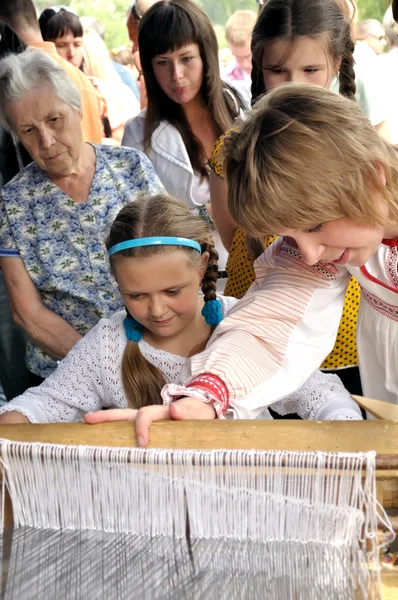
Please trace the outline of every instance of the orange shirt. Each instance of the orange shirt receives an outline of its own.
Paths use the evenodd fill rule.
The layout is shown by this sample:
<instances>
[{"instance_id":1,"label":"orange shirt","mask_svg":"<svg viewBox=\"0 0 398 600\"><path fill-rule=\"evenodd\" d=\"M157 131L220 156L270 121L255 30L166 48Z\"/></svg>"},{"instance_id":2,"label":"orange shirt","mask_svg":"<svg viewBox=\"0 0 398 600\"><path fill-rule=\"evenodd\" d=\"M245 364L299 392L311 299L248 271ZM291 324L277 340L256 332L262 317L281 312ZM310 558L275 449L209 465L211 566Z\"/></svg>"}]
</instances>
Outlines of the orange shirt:
<instances>
[{"instance_id":1,"label":"orange shirt","mask_svg":"<svg viewBox=\"0 0 398 600\"><path fill-rule=\"evenodd\" d=\"M81 95L82 103L82 129L84 141L102 143L102 126L100 112L100 97L92 84L84 73L65 60L59 55L53 42L36 42L29 45L32 47L43 50L47 54L61 66L62 66L78 89Z\"/></svg>"}]
</instances>

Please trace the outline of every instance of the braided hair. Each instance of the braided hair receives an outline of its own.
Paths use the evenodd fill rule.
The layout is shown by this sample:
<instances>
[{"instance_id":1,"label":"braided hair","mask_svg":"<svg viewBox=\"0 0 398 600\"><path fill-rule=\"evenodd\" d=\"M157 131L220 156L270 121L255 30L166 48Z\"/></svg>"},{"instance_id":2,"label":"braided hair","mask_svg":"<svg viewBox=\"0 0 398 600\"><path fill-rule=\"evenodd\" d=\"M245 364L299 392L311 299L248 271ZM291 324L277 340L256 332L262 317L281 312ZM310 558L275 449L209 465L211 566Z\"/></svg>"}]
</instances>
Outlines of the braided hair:
<instances>
[{"instance_id":1,"label":"braided hair","mask_svg":"<svg viewBox=\"0 0 398 600\"><path fill-rule=\"evenodd\" d=\"M201 285L205 303L216 299L216 287L218 268L218 254L214 246L211 225L189 211L184 203L164 194L153 196L143 195L122 208L113 223L106 243L107 249L121 242L137 238L159 236L188 238L200 243L202 253L209 252L209 258ZM162 403L160 392L166 381L162 372L143 357L137 342L127 341L121 365L122 380L129 407L136 408L149 405ZM118 260L122 257L141 258L174 251L176 246L147 246L136 248L130 248L112 255L110 261L113 272ZM195 267L199 268L202 264L201 256L197 250L180 246ZM195 349L194 354L204 348Z\"/></svg>"},{"instance_id":2,"label":"braided hair","mask_svg":"<svg viewBox=\"0 0 398 600\"><path fill-rule=\"evenodd\" d=\"M252 104L256 103L260 96L267 92L263 79L262 65L264 45L269 41L283 38L293 40L298 37L309 37L314 38L327 33L330 57L335 61L341 60L341 66L339 75L340 85L340 93L349 98L354 99L355 93L355 75L353 67L354 63L353 55L354 43L352 39L350 23L337 3L332 0L266 0L261 11L253 31L251 47L252 51Z\"/></svg>"},{"instance_id":3,"label":"braided hair","mask_svg":"<svg viewBox=\"0 0 398 600\"><path fill-rule=\"evenodd\" d=\"M202 245L202 253L209 252L209 258L206 270L202 279L201 287L205 302L215 300L217 299L216 291L218 272L218 260L219 256L214 246L207 243Z\"/></svg>"}]
</instances>

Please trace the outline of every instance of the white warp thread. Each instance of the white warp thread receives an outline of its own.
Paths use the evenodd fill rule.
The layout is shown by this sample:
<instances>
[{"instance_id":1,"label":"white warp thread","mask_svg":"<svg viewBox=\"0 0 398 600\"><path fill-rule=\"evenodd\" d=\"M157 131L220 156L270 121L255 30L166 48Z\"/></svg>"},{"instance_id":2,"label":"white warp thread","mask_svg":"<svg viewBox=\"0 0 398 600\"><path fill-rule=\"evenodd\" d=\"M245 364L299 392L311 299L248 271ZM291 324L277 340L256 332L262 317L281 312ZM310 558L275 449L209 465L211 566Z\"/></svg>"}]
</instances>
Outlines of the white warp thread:
<instances>
[{"instance_id":1,"label":"white warp thread","mask_svg":"<svg viewBox=\"0 0 398 600\"><path fill-rule=\"evenodd\" d=\"M91 530L153 537L165 536L176 539L209 540L230 540L238 544L262 544L268 556L268 574L272 580L304 577L313 590L333 588L334 592L360 589L362 598L375 597L375 585L379 579L368 570L367 559L378 565L376 496L375 491L375 453L341 453L227 450L192 451L70 446L13 442L0 440L6 484L12 501L15 526L54 530ZM327 555L332 562L327 568Z\"/></svg>"}]
</instances>

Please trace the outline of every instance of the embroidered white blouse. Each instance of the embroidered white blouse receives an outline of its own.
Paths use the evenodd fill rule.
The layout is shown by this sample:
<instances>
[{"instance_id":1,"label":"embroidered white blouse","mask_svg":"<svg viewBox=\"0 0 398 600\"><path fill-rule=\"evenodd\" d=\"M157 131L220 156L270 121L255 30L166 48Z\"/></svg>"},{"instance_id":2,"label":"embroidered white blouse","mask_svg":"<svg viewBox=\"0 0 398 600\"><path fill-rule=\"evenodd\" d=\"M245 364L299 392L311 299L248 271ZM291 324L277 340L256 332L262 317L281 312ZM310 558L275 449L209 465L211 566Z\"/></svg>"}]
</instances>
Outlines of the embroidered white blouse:
<instances>
[{"instance_id":1,"label":"embroidered white blouse","mask_svg":"<svg viewBox=\"0 0 398 600\"><path fill-rule=\"evenodd\" d=\"M346 288L351 275L357 278L361 286L361 302L357 331L357 340L362 387L366 396L398 404L398 240L384 240L377 252L364 267L338 267L332 264L305 265L293 240L278 238L255 263L256 281L245 296L236 304L211 337L205 351L191 358L181 379L191 387L176 390L166 385L162 393L164 398L175 395L192 395L195 378L206 375L206 383L198 382L199 387L208 384L209 376L225 387L228 403L237 409L244 408L251 411L260 410L299 389L321 363L334 344L342 311Z\"/></svg>"},{"instance_id":2,"label":"embroidered white blouse","mask_svg":"<svg viewBox=\"0 0 398 600\"><path fill-rule=\"evenodd\" d=\"M121 371L122 356L127 342L123 324L126 311L119 311L109 319L103 319L78 342L54 372L39 387L30 389L0 409L0 414L9 411L17 411L23 414L33 423L70 422L82 420L84 414L104 407L127 408L127 400L122 386ZM281 414L296 412L303 418L329 420L362 419L359 408L346 391L338 377L317 371L301 389L291 396L275 404L272 408ZM145 358L162 371L168 381L172 383L181 383L181 373L188 359L152 347L142 339L138 344ZM255 418L249 409L232 409L231 416L235 418ZM233 298L220 297L224 315L237 301ZM265 412L257 411L255 417L260 412L259 418L271 418L266 409Z\"/></svg>"}]
</instances>

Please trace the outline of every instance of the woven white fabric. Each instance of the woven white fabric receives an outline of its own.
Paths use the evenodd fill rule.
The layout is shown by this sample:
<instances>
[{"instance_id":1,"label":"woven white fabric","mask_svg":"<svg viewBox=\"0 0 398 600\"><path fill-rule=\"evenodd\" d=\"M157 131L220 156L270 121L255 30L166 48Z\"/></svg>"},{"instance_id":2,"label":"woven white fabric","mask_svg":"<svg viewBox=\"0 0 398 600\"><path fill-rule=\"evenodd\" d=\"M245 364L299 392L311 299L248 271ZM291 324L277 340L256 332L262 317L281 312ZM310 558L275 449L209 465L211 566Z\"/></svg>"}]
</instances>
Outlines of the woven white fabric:
<instances>
[{"instance_id":1,"label":"woven white fabric","mask_svg":"<svg viewBox=\"0 0 398 600\"><path fill-rule=\"evenodd\" d=\"M78 342L52 375L48 377L42 385L36 388L32 388L0 409L0 414L9 411L17 411L23 414L33 423L73 422L82 420L84 414L106 407L127 408L127 399L123 389L121 375L121 363L126 341L125 333L122 322L125 316L125 311L119 311L109 319L103 319ZM274 409L283 414L296 411L305 419L361 419L360 411L337 377L316 372L300 390L290 397L278 402ZM180 374L188 359L152 347L143 340L138 343L145 358L160 369L169 383L181 383ZM220 296L224 315L236 303L235 299ZM233 417L240 418L239 410L234 410Z\"/></svg>"}]
</instances>

